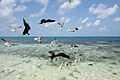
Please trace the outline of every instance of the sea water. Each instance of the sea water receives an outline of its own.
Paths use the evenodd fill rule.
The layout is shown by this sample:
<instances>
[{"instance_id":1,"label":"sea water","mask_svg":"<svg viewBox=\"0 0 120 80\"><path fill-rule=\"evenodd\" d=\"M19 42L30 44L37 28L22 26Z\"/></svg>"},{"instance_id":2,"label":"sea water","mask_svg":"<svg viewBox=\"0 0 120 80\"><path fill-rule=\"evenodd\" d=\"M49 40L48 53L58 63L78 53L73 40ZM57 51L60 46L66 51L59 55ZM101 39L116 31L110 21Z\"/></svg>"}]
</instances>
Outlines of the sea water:
<instances>
[{"instance_id":1,"label":"sea water","mask_svg":"<svg viewBox=\"0 0 120 80\"><path fill-rule=\"evenodd\" d=\"M0 40L1 45L0 46L0 53L4 54L8 53L12 54L21 55L23 54L24 55L34 56L32 55L39 56L39 58L41 54L46 56L48 55L48 51L51 50L58 50L63 51L68 54L74 54L74 52L78 54L88 55L87 56L86 58L89 58L93 60L98 59L98 60L102 58L109 58L113 59L114 58L116 60L115 58L120 58L120 37L41 37L42 43L40 44L36 41L33 39L37 37L38 36L33 36L35 37L0 37L2 40L2 38L6 40L17 44L10 47L6 47L2 44L5 42L1 41ZM59 42L63 44L60 44L51 45L51 41L53 41L55 40L59 43ZM71 45L78 45L78 48L75 48Z\"/></svg>"},{"instance_id":2,"label":"sea water","mask_svg":"<svg viewBox=\"0 0 120 80\"><path fill-rule=\"evenodd\" d=\"M104 43L102 44L106 43L113 44L111 43L116 44L114 43L118 44L116 43L120 44L120 37L41 37L42 41L42 43L50 43L51 41L56 40L60 42L68 44L75 43L79 44L80 43L102 43L100 44ZM38 37L37 36L25 37L9 37L1 36L0 39L4 38L5 39L9 41L15 42L18 43L26 43L33 44L38 42L33 39Z\"/></svg>"},{"instance_id":3,"label":"sea water","mask_svg":"<svg viewBox=\"0 0 120 80\"><path fill-rule=\"evenodd\" d=\"M120 80L120 37L42 37L42 42L40 45L37 41L33 40L38 36L30 37L5 37L1 36L0 39L4 38L5 40L16 43L16 45L13 45L9 47L5 46L3 41L0 41L0 80ZM72 58L69 60L63 58L59 58L55 59L51 62L48 56L50 50L56 50L59 54L59 51L68 55ZM57 40L58 44L51 45L50 42L55 40ZM65 67L65 63L71 63L70 65L66 66ZM74 45L78 46L76 47L72 46ZM61 43L63 44L59 44L59 42ZM63 64L62 66L60 65Z\"/></svg>"}]
</instances>

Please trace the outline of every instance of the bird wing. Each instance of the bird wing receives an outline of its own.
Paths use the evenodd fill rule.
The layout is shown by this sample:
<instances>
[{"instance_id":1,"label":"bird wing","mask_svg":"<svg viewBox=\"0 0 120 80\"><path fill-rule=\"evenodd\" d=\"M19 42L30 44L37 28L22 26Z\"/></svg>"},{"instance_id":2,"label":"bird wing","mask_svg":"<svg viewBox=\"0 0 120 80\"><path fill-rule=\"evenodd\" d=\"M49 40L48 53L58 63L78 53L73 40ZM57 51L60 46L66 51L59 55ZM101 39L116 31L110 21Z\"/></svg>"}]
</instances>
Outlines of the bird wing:
<instances>
[{"instance_id":1,"label":"bird wing","mask_svg":"<svg viewBox=\"0 0 120 80\"><path fill-rule=\"evenodd\" d=\"M31 29L29 24L24 20L26 19L23 19L24 24L25 28L26 29L30 30Z\"/></svg>"},{"instance_id":2,"label":"bird wing","mask_svg":"<svg viewBox=\"0 0 120 80\"><path fill-rule=\"evenodd\" d=\"M47 19L46 22L55 22L55 20L49 19Z\"/></svg>"},{"instance_id":3,"label":"bird wing","mask_svg":"<svg viewBox=\"0 0 120 80\"><path fill-rule=\"evenodd\" d=\"M42 19L40 23L41 24L46 23L46 20L44 19Z\"/></svg>"}]
</instances>

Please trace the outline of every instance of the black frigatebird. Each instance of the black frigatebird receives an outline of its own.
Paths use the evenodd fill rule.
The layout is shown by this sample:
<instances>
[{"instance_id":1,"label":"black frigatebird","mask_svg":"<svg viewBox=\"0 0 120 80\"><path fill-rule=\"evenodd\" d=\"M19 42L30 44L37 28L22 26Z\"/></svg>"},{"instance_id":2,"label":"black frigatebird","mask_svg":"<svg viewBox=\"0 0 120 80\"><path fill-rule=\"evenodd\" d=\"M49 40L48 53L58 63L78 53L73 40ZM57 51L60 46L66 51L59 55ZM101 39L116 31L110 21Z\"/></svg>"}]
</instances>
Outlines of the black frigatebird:
<instances>
[{"instance_id":1,"label":"black frigatebird","mask_svg":"<svg viewBox=\"0 0 120 80\"><path fill-rule=\"evenodd\" d=\"M54 22L57 20L47 19L42 19L40 23L41 24Z\"/></svg>"},{"instance_id":2,"label":"black frigatebird","mask_svg":"<svg viewBox=\"0 0 120 80\"><path fill-rule=\"evenodd\" d=\"M29 32L29 31L31 28L29 24L28 24L24 18L23 17L23 22L25 27L23 33L23 35L27 35L26 34L30 35Z\"/></svg>"}]
</instances>

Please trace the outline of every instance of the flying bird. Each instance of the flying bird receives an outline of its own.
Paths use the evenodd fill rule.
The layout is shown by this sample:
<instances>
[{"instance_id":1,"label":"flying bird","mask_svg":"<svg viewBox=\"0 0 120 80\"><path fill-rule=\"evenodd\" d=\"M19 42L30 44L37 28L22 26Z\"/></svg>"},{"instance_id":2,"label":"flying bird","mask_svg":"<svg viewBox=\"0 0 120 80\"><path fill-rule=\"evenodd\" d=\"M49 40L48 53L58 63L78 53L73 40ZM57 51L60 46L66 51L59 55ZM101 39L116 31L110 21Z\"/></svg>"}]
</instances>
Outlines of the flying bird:
<instances>
[{"instance_id":1,"label":"flying bird","mask_svg":"<svg viewBox=\"0 0 120 80\"><path fill-rule=\"evenodd\" d=\"M3 41L5 46L9 47L13 44L11 42L6 40L2 38L1 40Z\"/></svg>"},{"instance_id":2,"label":"flying bird","mask_svg":"<svg viewBox=\"0 0 120 80\"><path fill-rule=\"evenodd\" d=\"M60 25L61 28L65 27L64 26L64 22L62 23L59 22L56 24Z\"/></svg>"},{"instance_id":3,"label":"flying bird","mask_svg":"<svg viewBox=\"0 0 120 80\"><path fill-rule=\"evenodd\" d=\"M80 29L76 27L75 30L79 30Z\"/></svg>"},{"instance_id":4,"label":"flying bird","mask_svg":"<svg viewBox=\"0 0 120 80\"><path fill-rule=\"evenodd\" d=\"M26 34L30 35L29 32L29 31L31 28L29 24L28 24L24 18L23 17L23 22L25 27L23 33L23 35L27 35Z\"/></svg>"},{"instance_id":5,"label":"flying bird","mask_svg":"<svg viewBox=\"0 0 120 80\"><path fill-rule=\"evenodd\" d=\"M42 19L40 23L38 24L44 24L45 27L48 27L50 25L56 24L60 26L60 28L63 28L64 26L64 22L57 22L56 20L50 19Z\"/></svg>"},{"instance_id":6,"label":"flying bird","mask_svg":"<svg viewBox=\"0 0 120 80\"><path fill-rule=\"evenodd\" d=\"M73 27L75 28L72 28L68 31L71 32L75 32L79 30L79 28L77 27Z\"/></svg>"},{"instance_id":7,"label":"flying bird","mask_svg":"<svg viewBox=\"0 0 120 80\"><path fill-rule=\"evenodd\" d=\"M42 19L40 23L39 24L49 23L54 22L57 20L48 19L46 20L47 19Z\"/></svg>"}]
</instances>

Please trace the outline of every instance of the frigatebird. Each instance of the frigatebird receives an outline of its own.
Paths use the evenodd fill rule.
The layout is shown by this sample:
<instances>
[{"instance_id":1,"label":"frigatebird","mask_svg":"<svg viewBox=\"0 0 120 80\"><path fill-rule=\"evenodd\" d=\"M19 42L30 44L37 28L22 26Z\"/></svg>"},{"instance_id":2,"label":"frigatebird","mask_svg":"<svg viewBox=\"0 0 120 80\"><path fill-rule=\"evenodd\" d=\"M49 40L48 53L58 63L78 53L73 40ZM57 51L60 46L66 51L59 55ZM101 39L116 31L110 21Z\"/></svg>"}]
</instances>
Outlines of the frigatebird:
<instances>
[{"instance_id":1,"label":"frigatebird","mask_svg":"<svg viewBox=\"0 0 120 80\"><path fill-rule=\"evenodd\" d=\"M47 19L42 19L40 23L41 24L54 22L57 20Z\"/></svg>"},{"instance_id":2,"label":"frigatebird","mask_svg":"<svg viewBox=\"0 0 120 80\"><path fill-rule=\"evenodd\" d=\"M27 35L26 34L30 35L29 32L29 31L31 28L29 24L28 24L24 18L23 17L23 22L25 27L23 33L23 35Z\"/></svg>"}]
</instances>

